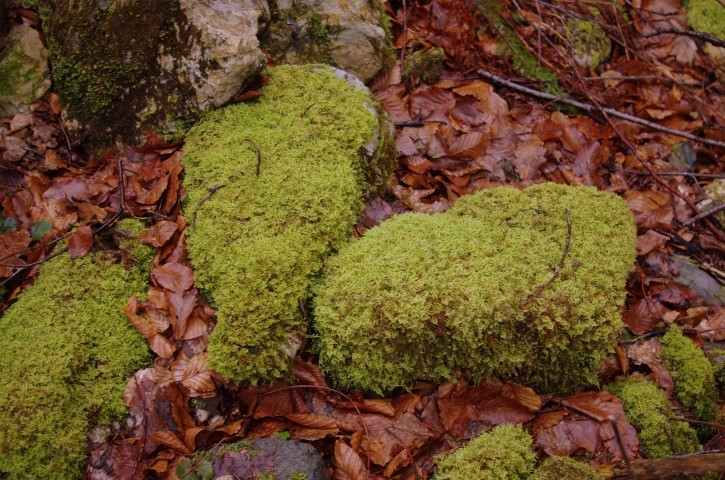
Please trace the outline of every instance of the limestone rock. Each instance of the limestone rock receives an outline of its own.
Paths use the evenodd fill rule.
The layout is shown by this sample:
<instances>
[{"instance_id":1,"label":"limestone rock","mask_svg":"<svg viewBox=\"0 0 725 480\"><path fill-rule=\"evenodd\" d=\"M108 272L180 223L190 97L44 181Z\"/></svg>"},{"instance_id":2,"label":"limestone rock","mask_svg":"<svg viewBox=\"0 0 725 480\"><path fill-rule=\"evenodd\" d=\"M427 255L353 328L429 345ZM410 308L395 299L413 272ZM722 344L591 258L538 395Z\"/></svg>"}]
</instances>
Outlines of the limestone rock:
<instances>
[{"instance_id":1,"label":"limestone rock","mask_svg":"<svg viewBox=\"0 0 725 480\"><path fill-rule=\"evenodd\" d=\"M26 110L28 104L45 94L51 85L49 73L47 50L43 44L38 31L25 24L14 28L9 34L5 42L5 47L0 58L0 116L11 116Z\"/></svg>"},{"instance_id":2,"label":"limestone rock","mask_svg":"<svg viewBox=\"0 0 725 480\"><path fill-rule=\"evenodd\" d=\"M117 138L128 143L143 141L143 131L153 130L166 135L180 135L196 121L205 110L221 106L241 90L247 81L263 67L264 59L256 35L270 17L266 0L161 0L154 2L135 0L110 0L103 2L92 0L42 0L40 9L51 49L50 56L54 80L67 111L67 119L77 125L90 147L107 146Z\"/></svg>"},{"instance_id":3,"label":"limestone rock","mask_svg":"<svg viewBox=\"0 0 725 480\"><path fill-rule=\"evenodd\" d=\"M318 0L271 0L272 20L269 27L261 36L262 48L269 53L279 63L299 64L310 63L325 63L344 69L359 78L364 82L371 80L390 60L393 52L387 25L387 18L379 0L324 1Z\"/></svg>"}]
</instances>

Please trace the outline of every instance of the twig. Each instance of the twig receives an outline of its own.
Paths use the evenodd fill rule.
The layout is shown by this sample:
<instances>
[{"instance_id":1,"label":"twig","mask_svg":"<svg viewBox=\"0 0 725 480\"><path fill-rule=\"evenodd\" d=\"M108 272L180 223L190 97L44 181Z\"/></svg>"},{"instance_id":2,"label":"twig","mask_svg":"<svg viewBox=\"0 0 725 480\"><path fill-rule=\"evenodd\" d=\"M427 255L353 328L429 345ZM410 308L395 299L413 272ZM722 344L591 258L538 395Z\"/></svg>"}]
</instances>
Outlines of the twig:
<instances>
[{"instance_id":1,"label":"twig","mask_svg":"<svg viewBox=\"0 0 725 480\"><path fill-rule=\"evenodd\" d=\"M661 176L686 176L694 178L699 178L720 179L725 178L725 174L706 174L690 172L657 172L656 175ZM642 175L651 175L651 172L644 172L628 168L625 168L624 171L635 174Z\"/></svg>"},{"instance_id":2,"label":"twig","mask_svg":"<svg viewBox=\"0 0 725 480\"><path fill-rule=\"evenodd\" d=\"M683 226L689 226L696 222L697 222L708 217L725 209L725 203L723 203L707 211L701 213L683 223Z\"/></svg>"},{"instance_id":3,"label":"twig","mask_svg":"<svg viewBox=\"0 0 725 480\"><path fill-rule=\"evenodd\" d=\"M638 336L631 339L621 340L617 343L620 345L625 345L635 343L641 340L650 338L655 337L660 337L664 335L667 331L667 327L660 327L652 330L648 332Z\"/></svg>"},{"instance_id":4,"label":"twig","mask_svg":"<svg viewBox=\"0 0 725 480\"><path fill-rule=\"evenodd\" d=\"M633 479L637 478L630 460L625 448L623 440L617 424L614 417L610 416L608 419L614 431L616 440L626 465L627 466L628 478Z\"/></svg>"},{"instance_id":5,"label":"twig","mask_svg":"<svg viewBox=\"0 0 725 480\"><path fill-rule=\"evenodd\" d=\"M118 211L108 220L99 227L92 231L92 236L94 236L106 228L120 217L125 208L125 191L124 180L125 182L123 167L118 152L116 153L117 161L117 166L119 170L120 201ZM4 285L19 272L24 271L31 267L44 263L68 251L68 247L66 246L39 260L21 266L13 265L0 264L0 266L8 268L17 268L18 270L9 277L1 282L0 281L0 286Z\"/></svg>"},{"instance_id":6,"label":"twig","mask_svg":"<svg viewBox=\"0 0 725 480\"><path fill-rule=\"evenodd\" d=\"M567 224L567 231L565 247L561 258L551 278L545 283L536 289L523 303L521 307L525 306L541 294L543 290L551 284L559 275L562 269L569 250L572 230L572 227L569 209L565 209L566 220Z\"/></svg>"},{"instance_id":7,"label":"twig","mask_svg":"<svg viewBox=\"0 0 725 480\"><path fill-rule=\"evenodd\" d=\"M227 185L224 184L220 184L222 185L216 185L209 188L207 194L201 199L197 202L197 206L200 206L206 201L218 190Z\"/></svg>"},{"instance_id":8,"label":"twig","mask_svg":"<svg viewBox=\"0 0 725 480\"><path fill-rule=\"evenodd\" d=\"M658 124L627 114L608 108L604 108L600 109L593 105L587 104L565 97L561 97L536 90L525 87L509 81L480 69L478 72L480 76L493 82L540 99L562 103L582 110L590 114L598 112L602 110L608 115L645 126L663 132L709 145L725 148L725 142L704 138L682 131L662 126Z\"/></svg>"},{"instance_id":9,"label":"twig","mask_svg":"<svg viewBox=\"0 0 725 480\"><path fill-rule=\"evenodd\" d=\"M255 141L253 139L249 138L245 138L245 141L247 141L251 143L255 149L257 154L256 175L258 178L260 174L261 160L261 151L259 147Z\"/></svg>"},{"instance_id":10,"label":"twig","mask_svg":"<svg viewBox=\"0 0 725 480\"><path fill-rule=\"evenodd\" d=\"M425 126L424 122L419 118L414 120L394 123L395 128L412 127L420 127Z\"/></svg>"},{"instance_id":11,"label":"twig","mask_svg":"<svg viewBox=\"0 0 725 480\"><path fill-rule=\"evenodd\" d=\"M315 104L314 101L312 104L308 105L300 115L300 119L301 118L305 117L308 112Z\"/></svg>"},{"instance_id":12,"label":"twig","mask_svg":"<svg viewBox=\"0 0 725 480\"><path fill-rule=\"evenodd\" d=\"M676 29L661 29L642 35L646 38L655 36L663 34L673 34L691 37L700 39L708 42L716 46L725 47L725 41L719 40L719 39L704 32L688 31Z\"/></svg>"},{"instance_id":13,"label":"twig","mask_svg":"<svg viewBox=\"0 0 725 480\"><path fill-rule=\"evenodd\" d=\"M725 429L725 424L718 423L686 418L684 417L671 416L667 418L671 419L669 420L680 421L700 425L711 426L720 429ZM697 332L700 333L702 332Z\"/></svg>"}]
</instances>

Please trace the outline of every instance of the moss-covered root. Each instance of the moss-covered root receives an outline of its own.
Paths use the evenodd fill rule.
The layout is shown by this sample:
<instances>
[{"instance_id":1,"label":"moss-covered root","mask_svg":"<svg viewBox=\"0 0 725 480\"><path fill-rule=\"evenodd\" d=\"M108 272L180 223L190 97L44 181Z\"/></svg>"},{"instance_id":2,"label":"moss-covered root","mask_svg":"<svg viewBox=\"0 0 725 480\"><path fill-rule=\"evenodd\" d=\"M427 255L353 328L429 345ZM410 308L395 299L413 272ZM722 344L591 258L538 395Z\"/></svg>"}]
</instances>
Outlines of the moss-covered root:
<instances>
[{"instance_id":1,"label":"moss-covered root","mask_svg":"<svg viewBox=\"0 0 725 480\"><path fill-rule=\"evenodd\" d=\"M700 449L695 431L685 422L672 421L667 418L672 415L668 403L666 393L653 383L643 379L627 377L618 380L606 388L621 400L628 419L638 432L640 443L646 454L652 458L660 458L668 455L690 453Z\"/></svg>"},{"instance_id":2,"label":"moss-covered root","mask_svg":"<svg viewBox=\"0 0 725 480\"><path fill-rule=\"evenodd\" d=\"M600 480L604 478L591 470L583 463L575 460L569 457L556 456L547 458L535 471L529 480Z\"/></svg>"},{"instance_id":3,"label":"moss-covered root","mask_svg":"<svg viewBox=\"0 0 725 480\"><path fill-rule=\"evenodd\" d=\"M21 479L80 479L87 454L87 434L92 426L126 414L122 393L131 374L148 363L150 358L146 342L125 317L123 309L131 294L144 294L147 288L148 268L154 252L131 238L119 240L121 251L97 251L73 262L68 255L61 255L44 264L33 286L20 293L17 302L7 309L0 319L0 452L0 478ZM131 222L121 222L120 227L128 232L136 230Z\"/></svg>"},{"instance_id":4,"label":"moss-covered root","mask_svg":"<svg viewBox=\"0 0 725 480\"><path fill-rule=\"evenodd\" d=\"M625 297L624 285L635 260L636 233L631 214L620 197L591 188L577 188L547 183L521 191L511 188L496 188L461 198L452 209L440 215L404 214L367 231L361 239L344 247L327 265L326 276L315 297L315 326L319 335L320 366L342 387L382 392L420 380L439 381L463 370L475 380L518 374L535 382L539 388L560 391L597 383L597 368L610 350L621 327L620 309ZM568 251L559 274L553 277L567 244L567 209L571 215L571 234Z\"/></svg>"},{"instance_id":5,"label":"moss-covered root","mask_svg":"<svg viewBox=\"0 0 725 480\"><path fill-rule=\"evenodd\" d=\"M510 480L527 479L534 469L536 456L532 449L532 440L530 436L521 426L505 425L500 425L472 440L466 445L448 454L444 457L436 461L437 468L434 476L434 480Z\"/></svg>"},{"instance_id":6,"label":"moss-covered root","mask_svg":"<svg viewBox=\"0 0 725 480\"><path fill-rule=\"evenodd\" d=\"M191 131L185 146L186 213L190 221L187 235L190 258L196 270L196 282L217 309L218 323L209 343L210 367L231 381L269 381L285 376L290 370L290 356L294 356L303 342L306 326L300 307L308 300L310 284L321 269L324 257L346 241L362 207L363 192L372 190L364 178L384 178L391 174L394 155L386 155L394 143L371 110L373 102L364 89L356 89L325 66L282 66L269 70L270 80L258 102L231 106L211 114ZM372 161L363 161L366 146L378 134L381 138Z\"/></svg>"},{"instance_id":7,"label":"moss-covered root","mask_svg":"<svg viewBox=\"0 0 725 480\"><path fill-rule=\"evenodd\" d=\"M693 414L699 419L709 421L714 420L714 397L715 393L714 368L705 355L689 338L683 335L681 328L673 324L662 339L662 358L665 366L672 375L675 383L675 389L678 400Z\"/></svg>"}]
</instances>

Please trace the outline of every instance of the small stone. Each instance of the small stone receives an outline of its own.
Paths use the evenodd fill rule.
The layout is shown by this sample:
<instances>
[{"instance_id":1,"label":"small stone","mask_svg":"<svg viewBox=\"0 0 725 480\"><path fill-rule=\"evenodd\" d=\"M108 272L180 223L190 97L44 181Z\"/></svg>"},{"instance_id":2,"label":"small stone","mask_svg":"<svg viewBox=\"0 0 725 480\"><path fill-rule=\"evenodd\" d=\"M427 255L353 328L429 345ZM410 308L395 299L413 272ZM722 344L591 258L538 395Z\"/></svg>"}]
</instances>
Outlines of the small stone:
<instances>
[{"instance_id":1,"label":"small stone","mask_svg":"<svg viewBox=\"0 0 725 480\"><path fill-rule=\"evenodd\" d=\"M20 112L28 112L28 105L45 94L51 85L47 50L43 44L38 31L27 25L21 25L12 29L6 39L4 52L0 61L0 116L12 116Z\"/></svg>"}]
</instances>

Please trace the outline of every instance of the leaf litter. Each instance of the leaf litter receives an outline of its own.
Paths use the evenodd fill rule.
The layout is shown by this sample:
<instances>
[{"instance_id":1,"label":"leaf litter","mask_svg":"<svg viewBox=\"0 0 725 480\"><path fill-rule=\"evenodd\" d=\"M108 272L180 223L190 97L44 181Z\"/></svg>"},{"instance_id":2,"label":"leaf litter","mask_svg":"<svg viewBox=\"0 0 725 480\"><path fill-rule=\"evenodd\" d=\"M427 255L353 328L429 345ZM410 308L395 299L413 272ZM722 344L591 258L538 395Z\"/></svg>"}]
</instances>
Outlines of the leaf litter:
<instances>
[{"instance_id":1,"label":"leaf litter","mask_svg":"<svg viewBox=\"0 0 725 480\"><path fill-rule=\"evenodd\" d=\"M143 147L120 146L96 158L87 158L63 129L57 94L32 105L31 112L0 120L0 280L6 288L5 306L31 281L40 261L64 240L73 259L93 249L95 229L123 206L125 214L149 220L141 240L159 249L150 273L152 285L144 302L131 297L125 312L156 355L153 366L136 373L125 389L130 418L91 443L88 478L176 478L176 466L195 454L229 441L273 436L281 431L317 447L334 479L430 478L436 457L500 423L523 423L532 434L538 449L548 455L573 455L605 468L625 460L612 428L616 423L628 459L642 458L637 437L617 397L603 391L579 392L563 398L538 394L526 385L498 381L472 386L462 379L437 385L423 384L383 399L334 390L309 353L296 360L293 380L259 387L227 384L208 368L206 346L215 322L214 311L195 288L184 239L185 219L180 208L183 145L166 145L152 132ZM435 0L431 2L386 2L399 59L371 84L372 92L396 124L399 161L390 194L367 203L355 235L407 210L435 213L444 211L461 196L504 184L520 188L544 181L593 186L621 194L634 213L639 232L637 270L630 279L623 320L628 332L601 373L606 382L618 375L644 376L658 382L673 402L674 384L660 357L658 339L668 324L680 324L700 345L725 339L723 306L708 304L681 282L669 258L675 253L692 257L706 274L723 281L723 239L705 223L684 224L697 215L676 193L696 203L704 199L703 185L724 172L720 149L694 143L695 160L686 172L670 161L673 148L685 142L673 134L622 121L616 124L634 150L608 124L491 84L476 74L483 69L517 82L540 87L518 74L510 61L495 55L506 41L494 18L484 15L483 3L469 0ZM604 7L595 11L570 2L518 1L501 15L536 61L556 73L558 84L567 95L597 102L668 127L714 139L723 139L723 84L704 84L716 68L695 39L656 31L689 28L679 1L637 0L623 11ZM597 71L586 71L578 80L559 29L571 14L593 18L603 25L614 46L610 59ZM405 75L403 52L440 46L447 54L440 79L429 86ZM257 468L241 455L213 465L217 474ZM711 449L724 448L722 429L704 445ZM260 93L252 88L237 101L255 99Z\"/></svg>"}]
</instances>

